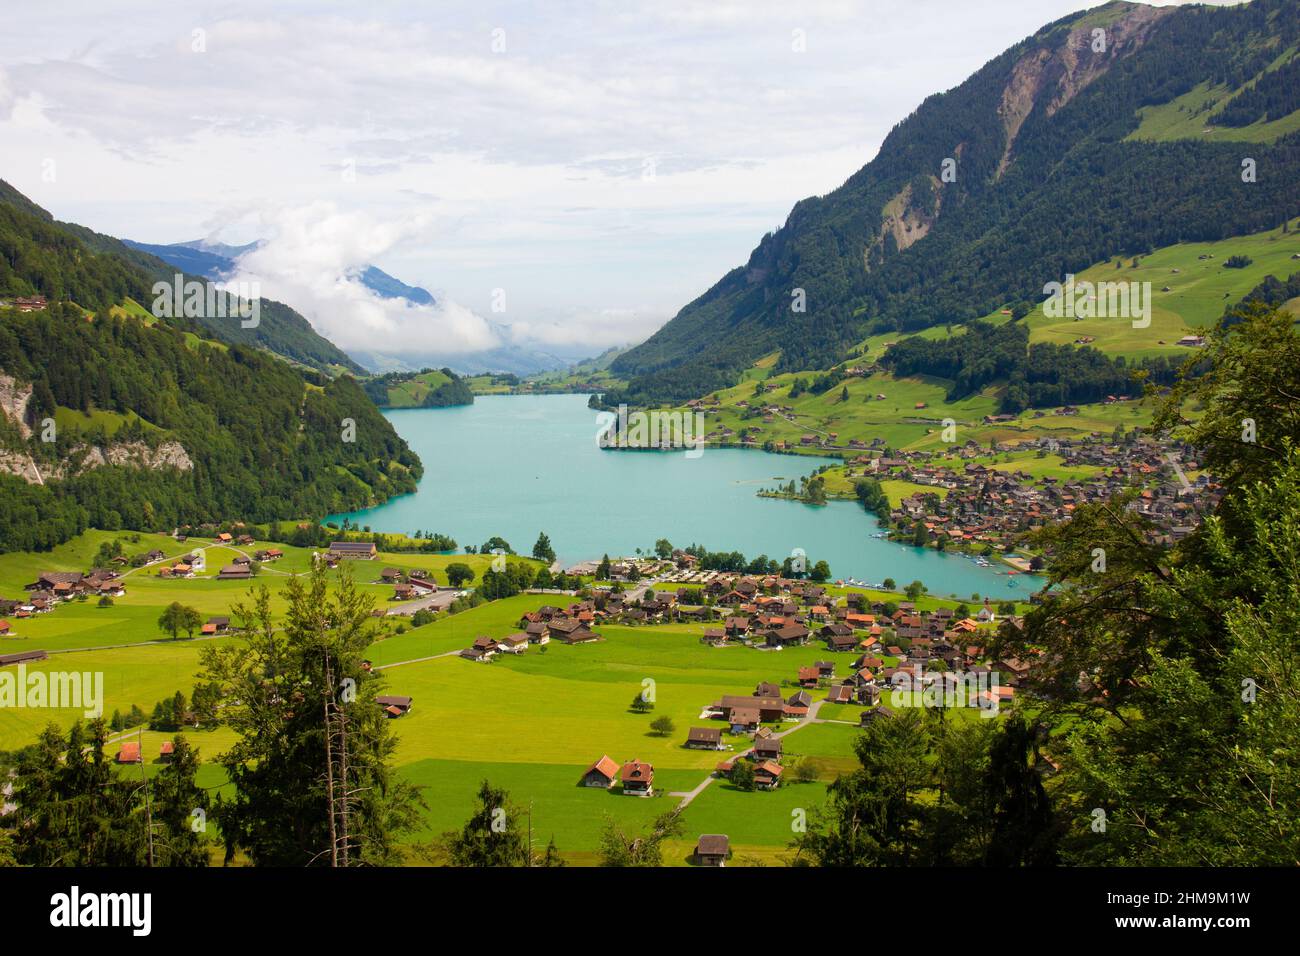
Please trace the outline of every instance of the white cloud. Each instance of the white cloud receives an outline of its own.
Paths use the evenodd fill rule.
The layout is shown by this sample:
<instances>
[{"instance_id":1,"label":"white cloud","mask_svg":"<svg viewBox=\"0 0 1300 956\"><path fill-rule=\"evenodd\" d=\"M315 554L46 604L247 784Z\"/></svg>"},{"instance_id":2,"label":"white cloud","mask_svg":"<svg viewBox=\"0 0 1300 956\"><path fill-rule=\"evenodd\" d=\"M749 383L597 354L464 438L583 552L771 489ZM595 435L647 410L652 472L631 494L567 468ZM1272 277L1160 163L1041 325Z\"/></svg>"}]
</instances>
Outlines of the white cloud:
<instances>
[{"instance_id":1,"label":"white cloud","mask_svg":"<svg viewBox=\"0 0 1300 956\"><path fill-rule=\"evenodd\" d=\"M488 323L470 309L442 297L432 306L418 306L405 300L379 297L356 278L359 271L400 243L421 236L431 227L431 216L418 213L401 220L374 221L361 213L341 211L334 203L320 202L300 207L275 207L257 212L254 227L266 239L258 247L240 256L230 283L256 282L263 297L288 303L307 317L318 331L344 349L370 350L382 345L385 350L457 354L494 348L500 342Z\"/></svg>"},{"instance_id":2,"label":"white cloud","mask_svg":"<svg viewBox=\"0 0 1300 956\"><path fill-rule=\"evenodd\" d=\"M225 0L217 7L69 0L58 5L11 4L0 41L0 175L60 217L143 242L174 242L232 222L245 231L233 241L272 240L243 266L262 274L265 294L290 302L338 343L395 351L413 342L470 348L493 332L486 315L533 342L610 344L642 337L746 258L764 231L781 224L795 200L833 190L872 157L887 132L931 93L952 87L1012 43L1081 5L1080 0L988 0L979 4L916 0L813 0L795 7L782 0L602 0L581 4L528 5L508 0L385 3L362 8L342 0ZM377 298L346 276L369 261L405 281L442 292L437 316ZM508 289L511 310L504 318L488 311L493 288ZM506 51L492 52L492 30L505 30ZM806 53L791 49L795 28L806 33ZM41 177L46 160L57 161L57 181ZM346 162L357 172L353 183L339 177ZM195 52L195 29L203 31L203 52Z\"/></svg>"}]
</instances>

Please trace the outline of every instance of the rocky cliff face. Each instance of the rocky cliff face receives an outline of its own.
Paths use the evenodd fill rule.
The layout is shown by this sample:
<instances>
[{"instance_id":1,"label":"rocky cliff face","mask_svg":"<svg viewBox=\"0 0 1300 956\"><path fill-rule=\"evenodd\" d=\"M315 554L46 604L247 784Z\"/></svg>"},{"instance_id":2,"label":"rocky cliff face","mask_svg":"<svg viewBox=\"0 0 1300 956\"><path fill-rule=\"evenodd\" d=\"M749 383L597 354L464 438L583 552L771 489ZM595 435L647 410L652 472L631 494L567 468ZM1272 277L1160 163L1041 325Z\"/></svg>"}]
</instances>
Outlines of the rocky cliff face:
<instances>
[{"instance_id":1,"label":"rocky cliff face","mask_svg":"<svg viewBox=\"0 0 1300 956\"><path fill-rule=\"evenodd\" d=\"M156 470L172 468L182 471L192 471L193 463L183 446L176 441L166 441L152 448L142 442L112 443L105 446L80 445L74 447L68 457L54 465L34 461L27 453L15 450L0 450L0 472L17 476L31 483L43 483L49 480L59 480L105 466L120 466Z\"/></svg>"},{"instance_id":2,"label":"rocky cliff face","mask_svg":"<svg viewBox=\"0 0 1300 956\"><path fill-rule=\"evenodd\" d=\"M31 483L62 479L100 467L119 466L156 470L170 468L191 472L194 466L189 454L179 442L172 440L151 447L143 442L110 442L102 446L85 444L74 446L65 459L53 465L36 461L20 446L0 449L0 473L13 475ZM25 440L32 438L33 431L27 423L27 415L33 392L33 387L20 385L13 377L0 373L0 415Z\"/></svg>"},{"instance_id":3,"label":"rocky cliff face","mask_svg":"<svg viewBox=\"0 0 1300 956\"><path fill-rule=\"evenodd\" d=\"M34 391L30 385L21 386L13 377L0 373L0 412L16 426L24 439L30 437L31 430L26 421L28 408Z\"/></svg>"}]
</instances>

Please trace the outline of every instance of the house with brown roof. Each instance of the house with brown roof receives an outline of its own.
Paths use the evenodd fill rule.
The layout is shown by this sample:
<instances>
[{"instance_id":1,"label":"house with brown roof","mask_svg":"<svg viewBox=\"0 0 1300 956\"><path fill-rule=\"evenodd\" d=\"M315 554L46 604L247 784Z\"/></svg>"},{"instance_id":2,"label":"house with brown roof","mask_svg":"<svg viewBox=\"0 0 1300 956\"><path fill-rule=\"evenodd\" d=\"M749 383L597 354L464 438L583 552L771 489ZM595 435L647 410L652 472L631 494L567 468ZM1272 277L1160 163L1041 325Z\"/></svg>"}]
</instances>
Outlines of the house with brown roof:
<instances>
[{"instance_id":1,"label":"house with brown roof","mask_svg":"<svg viewBox=\"0 0 1300 956\"><path fill-rule=\"evenodd\" d=\"M718 728L693 727L688 730L688 735L684 746L691 749L704 749L721 750L725 748L722 739L722 730Z\"/></svg>"},{"instance_id":2,"label":"house with brown roof","mask_svg":"<svg viewBox=\"0 0 1300 956\"><path fill-rule=\"evenodd\" d=\"M528 635L522 632L518 632L506 636L498 640L498 646L502 652L517 654L521 654L526 650L529 644L529 640Z\"/></svg>"},{"instance_id":3,"label":"house with brown roof","mask_svg":"<svg viewBox=\"0 0 1300 956\"><path fill-rule=\"evenodd\" d=\"M716 834L704 834L699 837L694 854L695 864L702 866L723 867L730 852L728 836Z\"/></svg>"},{"instance_id":4,"label":"house with brown roof","mask_svg":"<svg viewBox=\"0 0 1300 956\"><path fill-rule=\"evenodd\" d=\"M410 696L381 695L374 698L375 703L381 706L390 717L400 717L409 711L413 702Z\"/></svg>"},{"instance_id":5,"label":"house with brown roof","mask_svg":"<svg viewBox=\"0 0 1300 956\"><path fill-rule=\"evenodd\" d=\"M853 687L848 684L838 684L829 688L826 701L830 703L845 704L852 703L854 698Z\"/></svg>"},{"instance_id":6,"label":"house with brown roof","mask_svg":"<svg viewBox=\"0 0 1300 956\"><path fill-rule=\"evenodd\" d=\"M620 775L620 765L606 754L597 760L584 771L580 781L580 786L609 789Z\"/></svg>"},{"instance_id":7,"label":"house with brown roof","mask_svg":"<svg viewBox=\"0 0 1300 956\"><path fill-rule=\"evenodd\" d=\"M349 559L372 560L377 557L377 549L373 542L336 541L330 544L327 556L336 559Z\"/></svg>"},{"instance_id":8,"label":"house with brown roof","mask_svg":"<svg viewBox=\"0 0 1300 956\"><path fill-rule=\"evenodd\" d=\"M776 789L779 785L783 768L777 763L769 759L758 764L754 769L754 784L757 789L766 790Z\"/></svg>"},{"instance_id":9,"label":"house with brown roof","mask_svg":"<svg viewBox=\"0 0 1300 956\"><path fill-rule=\"evenodd\" d=\"M809 629L804 625L796 623L787 623L782 626L769 630L766 635L766 643L770 646L788 646L802 644L806 642L810 633Z\"/></svg>"},{"instance_id":10,"label":"house with brown roof","mask_svg":"<svg viewBox=\"0 0 1300 956\"><path fill-rule=\"evenodd\" d=\"M653 795L653 778L654 774L653 765L635 759L624 764L620 771L620 779L622 786L622 791L625 795L648 796Z\"/></svg>"},{"instance_id":11,"label":"house with brown roof","mask_svg":"<svg viewBox=\"0 0 1300 956\"><path fill-rule=\"evenodd\" d=\"M756 738L752 752L755 760L779 760L782 752L781 738L773 736Z\"/></svg>"},{"instance_id":12,"label":"house with brown roof","mask_svg":"<svg viewBox=\"0 0 1300 956\"><path fill-rule=\"evenodd\" d=\"M756 711L756 722L760 721L778 721L782 718L783 702L780 696L766 697L731 695L724 695L721 700L711 706L720 711L723 717L734 723L734 710Z\"/></svg>"}]
</instances>

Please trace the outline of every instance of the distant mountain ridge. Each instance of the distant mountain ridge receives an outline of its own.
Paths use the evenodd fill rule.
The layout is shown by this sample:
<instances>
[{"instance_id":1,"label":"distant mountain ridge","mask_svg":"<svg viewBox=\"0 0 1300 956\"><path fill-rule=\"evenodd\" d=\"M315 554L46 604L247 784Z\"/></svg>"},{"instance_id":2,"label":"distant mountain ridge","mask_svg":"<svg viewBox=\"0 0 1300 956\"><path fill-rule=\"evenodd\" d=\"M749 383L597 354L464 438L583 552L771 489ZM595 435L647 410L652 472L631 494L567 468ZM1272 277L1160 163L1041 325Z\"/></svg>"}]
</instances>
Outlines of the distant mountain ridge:
<instances>
[{"instance_id":1,"label":"distant mountain ridge","mask_svg":"<svg viewBox=\"0 0 1300 956\"><path fill-rule=\"evenodd\" d=\"M606 399L641 404L682 401L734 383L741 369L768 353L779 352L780 371L828 368L870 333L914 330L985 316L1007 304L1039 300L1043 284L1119 253L1130 255L1183 241L1220 239L1273 227L1300 208L1300 113L1281 114L1294 100L1273 88L1243 106L1241 142L1188 138L1164 141L1139 137L1143 111L1160 107L1207 83L1235 103L1255 81L1300 50L1300 1L1256 0L1238 7L1153 7L1119 1L1059 20L1003 52L956 88L930 97L890 132L876 157L831 194L799 201L780 230L763 237L745 264L727 274L644 343L617 359L610 370L630 384ZM1260 173L1251 180L1243 176L1244 158Z\"/></svg>"},{"instance_id":2,"label":"distant mountain ridge","mask_svg":"<svg viewBox=\"0 0 1300 956\"><path fill-rule=\"evenodd\" d=\"M463 376L501 371L523 376L562 369L576 361L591 356L587 346L547 348L513 343L510 326L488 322L501 345L495 348L471 353L413 353L407 349L389 350L381 347L350 350L349 355L361 366L377 375L395 372L417 373L428 368L450 367ZM258 248L260 241L237 246L199 240L170 244L152 244L125 239L123 243L133 249L153 255L178 268L214 281L225 280L235 273L237 256ZM383 298L404 300L416 306L436 306L437 298L424 288L407 284L373 265L367 265L352 274L362 285Z\"/></svg>"},{"instance_id":3,"label":"distant mountain ridge","mask_svg":"<svg viewBox=\"0 0 1300 956\"><path fill-rule=\"evenodd\" d=\"M122 240L125 245L151 254L177 267L214 281L223 281L235 272L238 257L259 247L260 241L237 246L198 240L169 244L153 244L130 240ZM402 298L418 305L432 305L435 301L434 296L425 289L404 283L375 266L367 265L356 273L356 277L365 287L386 298Z\"/></svg>"}]
</instances>

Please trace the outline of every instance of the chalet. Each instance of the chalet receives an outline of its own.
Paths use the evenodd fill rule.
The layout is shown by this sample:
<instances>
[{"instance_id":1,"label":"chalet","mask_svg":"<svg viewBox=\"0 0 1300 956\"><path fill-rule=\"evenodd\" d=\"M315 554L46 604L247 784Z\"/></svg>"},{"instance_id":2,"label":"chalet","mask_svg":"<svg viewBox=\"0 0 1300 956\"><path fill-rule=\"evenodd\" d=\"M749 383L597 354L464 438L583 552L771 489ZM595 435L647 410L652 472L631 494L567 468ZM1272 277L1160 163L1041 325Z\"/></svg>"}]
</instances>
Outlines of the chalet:
<instances>
[{"instance_id":1,"label":"chalet","mask_svg":"<svg viewBox=\"0 0 1300 956\"><path fill-rule=\"evenodd\" d=\"M236 543L242 546L251 546L255 540L251 535L244 533L246 534L240 534L236 539Z\"/></svg>"},{"instance_id":2,"label":"chalet","mask_svg":"<svg viewBox=\"0 0 1300 956\"><path fill-rule=\"evenodd\" d=\"M689 729L685 745L688 749L704 749L721 750L725 748L722 739L722 732L720 728L709 728L693 727Z\"/></svg>"},{"instance_id":3,"label":"chalet","mask_svg":"<svg viewBox=\"0 0 1300 956\"><path fill-rule=\"evenodd\" d=\"M139 742L129 742L122 744L116 757L116 762L120 764L139 764L143 762L141 751L141 746Z\"/></svg>"},{"instance_id":4,"label":"chalet","mask_svg":"<svg viewBox=\"0 0 1300 956\"><path fill-rule=\"evenodd\" d=\"M476 649L489 656L495 654L499 649L498 640L487 636L481 635L476 638L471 646Z\"/></svg>"},{"instance_id":5,"label":"chalet","mask_svg":"<svg viewBox=\"0 0 1300 956\"><path fill-rule=\"evenodd\" d=\"M779 697L781 692L780 688L777 684L769 682L760 682L756 687L753 696L767 698Z\"/></svg>"},{"instance_id":6,"label":"chalet","mask_svg":"<svg viewBox=\"0 0 1300 956\"><path fill-rule=\"evenodd\" d=\"M240 580L249 579L253 576L251 568L247 565L231 564L222 568L218 573L217 578L221 580Z\"/></svg>"},{"instance_id":7,"label":"chalet","mask_svg":"<svg viewBox=\"0 0 1300 956\"><path fill-rule=\"evenodd\" d=\"M837 652L846 652L854 650L858 647L859 640L850 632L847 634L832 634L826 637L828 649ZM823 628L824 632L830 628Z\"/></svg>"},{"instance_id":8,"label":"chalet","mask_svg":"<svg viewBox=\"0 0 1300 956\"><path fill-rule=\"evenodd\" d=\"M571 645L598 641L601 639L599 635L583 626L578 628L563 636L562 639L565 643Z\"/></svg>"},{"instance_id":9,"label":"chalet","mask_svg":"<svg viewBox=\"0 0 1300 956\"><path fill-rule=\"evenodd\" d=\"M809 629L804 625L796 623L790 623L766 632L766 641L769 646L787 646L805 643L810 633Z\"/></svg>"},{"instance_id":10,"label":"chalet","mask_svg":"<svg viewBox=\"0 0 1300 956\"><path fill-rule=\"evenodd\" d=\"M239 554L233 559L232 563L236 565L251 565L251 559L247 555Z\"/></svg>"},{"instance_id":11,"label":"chalet","mask_svg":"<svg viewBox=\"0 0 1300 956\"><path fill-rule=\"evenodd\" d=\"M797 680L801 687L815 687L820 679L820 670L815 666L799 667Z\"/></svg>"},{"instance_id":12,"label":"chalet","mask_svg":"<svg viewBox=\"0 0 1300 956\"><path fill-rule=\"evenodd\" d=\"M277 560L283 556L283 552L279 549L266 549L255 551L255 559L263 563Z\"/></svg>"},{"instance_id":13,"label":"chalet","mask_svg":"<svg viewBox=\"0 0 1300 956\"><path fill-rule=\"evenodd\" d=\"M874 720L878 719L891 717L895 715L894 710L883 704L877 704L876 706L865 709L860 716L860 725L865 726Z\"/></svg>"},{"instance_id":14,"label":"chalet","mask_svg":"<svg viewBox=\"0 0 1300 956\"><path fill-rule=\"evenodd\" d=\"M380 705L391 719L402 716L411 710L412 698L408 696L381 695L374 698L376 704Z\"/></svg>"},{"instance_id":15,"label":"chalet","mask_svg":"<svg viewBox=\"0 0 1300 956\"><path fill-rule=\"evenodd\" d=\"M380 574L380 580L384 583L394 583L404 579L404 573L398 568L389 567L383 569Z\"/></svg>"},{"instance_id":16,"label":"chalet","mask_svg":"<svg viewBox=\"0 0 1300 956\"><path fill-rule=\"evenodd\" d=\"M394 586L393 600L403 601L411 599L415 594L414 586L408 582L397 582Z\"/></svg>"},{"instance_id":17,"label":"chalet","mask_svg":"<svg viewBox=\"0 0 1300 956\"><path fill-rule=\"evenodd\" d=\"M995 668L1009 677L1009 683L1015 684L1023 680L1028 676L1030 667L1028 663L1016 658L1012 657L998 660Z\"/></svg>"},{"instance_id":18,"label":"chalet","mask_svg":"<svg viewBox=\"0 0 1300 956\"><path fill-rule=\"evenodd\" d=\"M830 687L825 701L830 703L845 704L853 702L854 694L852 685L848 684L841 684Z\"/></svg>"},{"instance_id":19,"label":"chalet","mask_svg":"<svg viewBox=\"0 0 1300 956\"><path fill-rule=\"evenodd\" d=\"M9 621L0 619L0 636L7 636L10 634L11 628Z\"/></svg>"},{"instance_id":20,"label":"chalet","mask_svg":"<svg viewBox=\"0 0 1300 956\"><path fill-rule=\"evenodd\" d=\"M720 646L726 643L727 637L726 631L722 628L714 627L704 629L701 641L716 646Z\"/></svg>"},{"instance_id":21,"label":"chalet","mask_svg":"<svg viewBox=\"0 0 1300 956\"><path fill-rule=\"evenodd\" d=\"M749 618L741 616L732 616L726 618L724 622L724 629L728 637L735 638L741 637L748 632L750 625Z\"/></svg>"},{"instance_id":22,"label":"chalet","mask_svg":"<svg viewBox=\"0 0 1300 956\"><path fill-rule=\"evenodd\" d=\"M766 790L773 790L779 786L782 768L778 763L769 760L759 763L754 769L754 784L757 789Z\"/></svg>"},{"instance_id":23,"label":"chalet","mask_svg":"<svg viewBox=\"0 0 1300 956\"><path fill-rule=\"evenodd\" d=\"M582 623L574 618L562 617L553 617L547 621L547 629L551 637L559 639L565 639L570 635L583 628Z\"/></svg>"},{"instance_id":24,"label":"chalet","mask_svg":"<svg viewBox=\"0 0 1300 956\"><path fill-rule=\"evenodd\" d=\"M752 752L756 760L779 760L782 750L780 737L769 736L765 738L756 739Z\"/></svg>"},{"instance_id":25,"label":"chalet","mask_svg":"<svg viewBox=\"0 0 1300 956\"><path fill-rule=\"evenodd\" d=\"M373 542L336 541L329 545L328 556L336 559L351 559L374 560L377 556L377 549Z\"/></svg>"},{"instance_id":26,"label":"chalet","mask_svg":"<svg viewBox=\"0 0 1300 956\"><path fill-rule=\"evenodd\" d=\"M65 597L70 596L70 593L81 588L84 575L80 572L42 572L34 583L25 586L25 590L32 591L50 591L58 596Z\"/></svg>"},{"instance_id":27,"label":"chalet","mask_svg":"<svg viewBox=\"0 0 1300 956\"><path fill-rule=\"evenodd\" d=\"M210 625L215 633L220 634L228 632L230 628L230 618L227 616L212 616L206 622L205 627Z\"/></svg>"},{"instance_id":28,"label":"chalet","mask_svg":"<svg viewBox=\"0 0 1300 956\"><path fill-rule=\"evenodd\" d=\"M514 654L520 654L527 650L529 643L528 636L522 632L518 632L502 638L498 641L498 646L501 651Z\"/></svg>"},{"instance_id":29,"label":"chalet","mask_svg":"<svg viewBox=\"0 0 1300 956\"><path fill-rule=\"evenodd\" d=\"M635 759L623 765L619 774L622 785L622 791L625 795L648 796L653 795L653 781L654 771L652 765Z\"/></svg>"},{"instance_id":30,"label":"chalet","mask_svg":"<svg viewBox=\"0 0 1300 956\"><path fill-rule=\"evenodd\" d=\"M609 789L620 775L620 765L607 755L603 755L585 770L580 781L581 786Z\"/></svg>"},{"instance_id":31,"label":"chalet","mask_svg":"<svg viewBox=\"0 0 1300 956\"><path fill-rule=\"evenodd\" d=\"M786 700L787 706L806 709L812 705L812 698L807 690L801 690L796 692Z\"/></svg>"},{"instance_id":32,"label":"chalet","mask_svg":"<svg viewBox=\"0 0 1300 956\"><path fill-rule=\"evenodd\" d=\"M160 759L165 762L171 761L174 756L175 750L175 745L173 741L163 741L160 746Z\"/></svg>"},{"instance_id":33,"label":"chalet","mask_svg":"<svg viewBox=\"0 0 1300 956\"><path fill-rule=\"evenodd\" d=\"M760 721L760 712L757 708L749 707L732 707L727 718L732 733L743 733L752 731L758 728ZM781 711L784 716L784 704Z\"/></svg>"},{"instance_id":34,"label":"chalet","mask_svg":"<svg viewBox=\"0 0 1300 956\"><path fill-rule=\"evenodd\" d=\"M165 556L164 552L157 549L146 552L145 559L147 563L153 563L162 560Z\"/></svg>"},{"instance_id":35,"label":"chalet","mask_svg":"<svg viewBox=\"0 0 1300 956\"><path fill-rule=\"evenodd\" d=\"M699 837L695 850L694 856L696 864L702 866L723 867L730 852L728 835L704 834Z\"/></svg>"},{"instance_id":36,"label":"chalet","mask_svg":"<svg viewBox=\"0 0 1300 956\"><path fill-rule=\"evenodd\" d=\"M228 544L233 541L233 537L230 533L222 532L216 536L216 541L220 544Z\"/></svg>"},{"instance_id":37,"label":"chalet","mask_svg":"<svg viewBox=\"0 0 1300 956\"><path fill-rule=\"evenodd\" d=\"M783 703L779 696L771 697L758 697L752 696L726 695L712 707L719 710L729 719L734 718L733 710L756 710L758 719L753 722L781 720Z\"/></svg>"}]
</instances>

